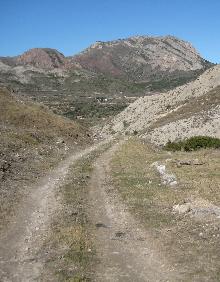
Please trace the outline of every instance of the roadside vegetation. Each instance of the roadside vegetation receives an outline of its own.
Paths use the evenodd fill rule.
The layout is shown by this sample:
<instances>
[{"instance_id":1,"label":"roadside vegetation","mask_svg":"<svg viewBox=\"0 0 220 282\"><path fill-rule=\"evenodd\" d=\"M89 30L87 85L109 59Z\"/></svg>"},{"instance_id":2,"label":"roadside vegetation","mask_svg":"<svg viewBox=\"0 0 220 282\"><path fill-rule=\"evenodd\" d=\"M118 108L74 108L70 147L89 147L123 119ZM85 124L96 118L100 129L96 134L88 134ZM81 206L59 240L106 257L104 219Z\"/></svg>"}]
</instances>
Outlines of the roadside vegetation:
<instances>
[{"instance_id":1,"label":"roadside vegetation","mask_svg":"<svg viewBox=\"0 0 220 282\"><path fill-rule=\"evenodd\" d=\"M220 225L218 217L214 212L220 205L219 185L220 181L220 151L211 149L202 149L198 151L186 152L181 151L175 152L168 152L154 148L135 139L129 140L115 155L112 161L112 170L113 182L118 191L132 213L141 223L145 225L154 245L158 247L170 261L183 275L186 281L219 281L220 277L219 248ZM166 169L169 174L175 175L177 184L172 187L163 183L161 176L153 164L156 163L165 165ZM182 212L175 212L174 207L185 207L185 203L191 204L191 208ZM205 203L202 206L194 207L194 202Z\"/></svg>"}]
</instances>

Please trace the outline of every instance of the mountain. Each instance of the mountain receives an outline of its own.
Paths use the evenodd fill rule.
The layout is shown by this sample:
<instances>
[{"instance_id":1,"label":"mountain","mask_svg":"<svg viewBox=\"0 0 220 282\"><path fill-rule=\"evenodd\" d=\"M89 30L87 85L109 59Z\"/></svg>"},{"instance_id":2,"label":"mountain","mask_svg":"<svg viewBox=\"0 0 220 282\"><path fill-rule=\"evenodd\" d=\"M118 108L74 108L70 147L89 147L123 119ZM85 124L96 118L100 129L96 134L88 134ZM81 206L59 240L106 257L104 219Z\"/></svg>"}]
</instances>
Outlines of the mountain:
<instances>
[{"instance_id":1,"label":"mountain","mask_svg":"<svg viewBox=\"0 0 220 282\"><path fill-rule=\"evenodd\" d=\"M203 70L212 65L211 63L201 57L194 47L188 42L179 39L173 36L156 37L142 36L137 36L129 38L106 42L97 42L79 54L74 56L66 57L55 49L45 48L37 48L31 49L19 56L15 57L0 57L0 61L5 64L11 66L29 66L49 70L55 69L59 68L68 72L71 70L85 70L95 74L101 74L116 77L122 77L134 81L144 81L154 80L166 76L174 77L187 75L189 73Z\"/></svg>"},{"instance_id":2,"label":"mountain","mask_svg":"<svg viewBox=\"0 0 220 282\"><path fill-rule=\"evenodd\" d=\"M118 77L125 77L130 80L139 81L146 81L167 76L177 76L186 73L205 69L210 63L203 59L193 46L189 43L172 36L157 37L139 36L108 42L97 42L81 53L71 58L70 61L72 64L97 73L102 73Z\"/></svg>"},{"instance_id":3,"label":"mountain","mask_svg":"<svg viewBox=\"0 0 220 282\"><path fill-rule=\"evenodd\" d=\"M200 70L206 68L210 63L204 59L190 43L177 38L173 36L156 37L142 36L135 36L129 38L106 42L99 41L75 56L66 57L61 53L54 49L48 48L33 48L16 57L0 57L1 62L10 65L28 65L45 69L61 68L68 69L72 67L85 69L97 73L101 73L116 76L123 76L135 80L145 80L165 73L184 72Z\"/></svg>"},{"instance_id":4,"label":"mountain","mask_svg":"<svg viewBox=\"0 0 220 282\"><path fill-rule=\"evenodd\" d=\"M104 127L103 132L104 134L113 132L129 134L134 133L157 144L164 144L170 140L182 139L190 136L199 135L207 135L220 137L220 65L218 65L205 72L194 81L174 89L168 92L157 95L139 98L133 103L118 115L109 123Z\"/></svg>"},{"instance_id":5,"label":"mountain","mask_svg":"<svg viewBox=\"0 0 220 282\"><path fill-rule=\"evenodd\" d=\"M55 49L45 48L36 48L29 50L23 54L15 57L0 57L0 86L5 86L11 88L22 95L26 95L33 99L44 103L57 113L62 114L74 118L80 116L84 118L88 118L88 112L92 114L89 117L104 118L110 115L115 115L140 96L152 95L156 92L164 92L186 83L195 79L213 64L203 59L190 43L184 41L172 36L159 37L138 36L124 39L107 42L97 42L79 54L70 57L66 57Z\"/></svg>"},{"instance_id":6,"label":"mountain","mask_svg":"<svg viewBox=\"0 0 220 282\"><path fill-rule=\"evenodd\" d=\"M66 60L65 56L61 53L54 49L48 48L34 48L25 52L21 55L14 57L0 57L0 61L5 64L11 66L30 66L42 69L52 70L50 69L60 68L64 65Z\"/></svg>"},{"instance_id":7,"label":"mountain","mask_svg":"<svg viewBox=\"0 0 220 282\"><path fill-rule=\"evenodd\" d=\"M58 68L62 67L65 63L66 59L64 55L57 51L58 50L47 48L34 48L17 57L16 60L16 65L31 65L35 67L46 69L51 69Z\"/></svg>"}]
</instances>

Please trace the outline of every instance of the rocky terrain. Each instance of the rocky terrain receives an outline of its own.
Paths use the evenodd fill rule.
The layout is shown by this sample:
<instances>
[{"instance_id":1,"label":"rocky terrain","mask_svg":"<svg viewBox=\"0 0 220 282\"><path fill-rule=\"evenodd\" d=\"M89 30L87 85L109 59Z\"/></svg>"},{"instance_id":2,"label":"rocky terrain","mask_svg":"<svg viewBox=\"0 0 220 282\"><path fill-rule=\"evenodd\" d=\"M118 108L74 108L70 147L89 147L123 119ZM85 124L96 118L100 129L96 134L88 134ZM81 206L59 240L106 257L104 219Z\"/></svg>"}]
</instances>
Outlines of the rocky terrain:
<instances>
[{"instance_id":1,"label":"rocky terrain","mask_svg":"<svg viewBox=\"0 0 220 282\"><path fill-rule=\"evenodd\" d=\"M113 133L117 132L130 133L135 133L157 144L165 144L169 139L171 141L195 135L207 135L219 137L220 135L220 110L219 106L220 102L219 88L220 82L220 66L218 65L208 70L192 82L176 88L166 93L148 97L144 97L137 100L116 117L112 119L111 123L104 127L103 132L109 132Z\"/></svg>"},{"instance_id":2,"label":"rocky terrain","mask_svg":"<svg viewBox=\"0 0 220 282\"><path fill-rule=\"evenodd\" d=\"M191 44L182 40L176 38L172 36L158 37L137 36L130 38L107 42L97 42L81 53L70 59L70 62L85 69L108 74L118 77L119 76L126 77L130 80L147 82L145 81L154 80L166 76L170 76L177 77L191 72L205 69L210 63L204 60Z\"/></svg>"},{"instance_id":3,"label":"rocky terrain","mask_svg":"<svg viewBox=\"0 0 220 282\"><path fill-rule=\"evenodd\" d=\"M171 36L161 37L144 37L139 36L110 42L98 42L76 56L67 58L54 49L42 48L32 49L19 56L11 58L0 58L0 86L8 86L0 89L0 280L4 282L13 281L129 281L219 281L220 196L219 192L220 174L220 139L209 141L210 146L201 145L205 138L199 137L200 143L186 149L186 140L176 152L171 146L160 147L166 143L173 146L178 143L167 142L199 135L220 137L220 65L215 66L203 59L190 44ZM93 127L86 126L85 117Z\"/></svg>"},{"instance_id":4,"label":"rocky terrain","mask_svg":"<svg viewBox=\"0 0 220 282\"><path fill-rule=\"evenodd\" d=\"M50 69L61 68L65 63L65 56L56 50L55 49L45 48L34 48L27 51L23 54L15 57L1 57L0 60L7 65L12 66L24 66L28 65L39 68L50 70Z\"/></svg>"},{"instance_id":5,"label":"rocky terrain","mask_svg":"<svg viewBox=\"0 0 220 282\"><path fill-rule=\"evenodd\" d=\"M21 55L14 57L0 57L0 61L5 64L11 66L24 66L28 65L34 67L49 70L58 68L66 70L71 69L85 69L97 73L108 74L114 76L121 76L128 77L129 80L140 81L145 81L151 78L155 78L163 76L164 74L168 75L177 72L189 72L203 69L212 64L201 57L198 52L190 43L172 36L157 37L141 36L135 36L129 38L106 42L99 41L89 47L77 55L66 57L61 53L54 49L48 48L34 48L27 51Z\"/></svg>"},{"instance_id":6,"label":"rocky terrain","mask_svg":"<svg viewBox=\"0 0 220 282\"><path fill-rule=\"evenodd\" d=\"M65 115L74 119L78 116L88 117L85 113L89 110L95 118L104 118L118 113L137 98L141 96L151 95L153 93L166 91L196 78L213 64L203 59L190 43L171 36L159 37L138 36L124 39L107 42L97 42L79 54L74 56L66 57L56 50L48 48L36 48L29 50L23 54L15 57L0 57L0 85L10 87L21 95L25 95L45 104L57 113Z\"/></svg>"}]
</instances>

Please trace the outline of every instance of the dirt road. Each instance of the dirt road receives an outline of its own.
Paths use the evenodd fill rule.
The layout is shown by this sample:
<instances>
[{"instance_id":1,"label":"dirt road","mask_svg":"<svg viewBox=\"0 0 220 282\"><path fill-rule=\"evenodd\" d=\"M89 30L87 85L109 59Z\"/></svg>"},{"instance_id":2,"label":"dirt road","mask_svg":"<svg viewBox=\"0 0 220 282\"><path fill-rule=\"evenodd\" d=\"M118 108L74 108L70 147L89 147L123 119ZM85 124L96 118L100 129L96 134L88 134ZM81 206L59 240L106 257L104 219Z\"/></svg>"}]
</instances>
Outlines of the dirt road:
<instances>
[{"instance_id":1,"label":"dirt road","mask_svg":"<svg viewBox=\"0 0 220 282\"><path fill-rule=\"evenodd\" d=\"M175 272L166 262L152 242L149 238L146 231L135 220L126 209L115 190L111 185L109 167L110 160L119 146L120 142L113 146L98 158L94 164L94 168L89 186L89 202L88 212L91 223L96 227L92 236L96 250L97 256L99 262L93 272L93 281L179 281ZM65 178L68 173L69 169L76 161L102 146L105 143L110 141L104 141L81 152L72 155L68 158L60 163L50 174L45 177L37 184L30 189L31 193L28 195L18 211L14 221L8 230L0 237L0 281L7 282L21 282L42 281L40 278L45 262L45 258L40 256L40 250L50 231L50 225L56 212L59 208L60 202L56 195L57 188L62 186L65 182ZM50 281L54 281L52 277Z\"/></svg>"},{"instance_id":2,"label":"dirt road","mask_svg":"<svg viewBox=\"0 0 220 282\"><path fill-rule=\"evenodd\" d=\"M96 161L94 170L90 185L90 219L96 227L95 237L97 257L100 262L96 268L94 280L97 281L156 281L180 281L179 276L175 271L165 260L159 252L157 246L154 246L154 242L149 238L147 232L140 226L127 210L126 206L124 206L111 182L109 167L110 160L120 144L116 144L111 149L106 152Z\"/></svg>"},{"instance_id":3,"label":"dirt road","mask_svg":"<svg viewBox=\"0 0 220 282\"><path fill-rule=\"evenodd\" d=\"M61 186L64 182L70 166L73 165L76 161L92 152L109 141L108 139L73 155L63 161L48 175L42 179L35 185L29 189L30 193L21 204L13 222L9 227L7 231L0 235L0 281L5 282L23 282L38 281L44 264L44 259L38 255L40 249L49 231L49 227L53 217L53 215L59 208L59 199L56 198L56 194L57 188Z\"/></svg>"}]
</instances>

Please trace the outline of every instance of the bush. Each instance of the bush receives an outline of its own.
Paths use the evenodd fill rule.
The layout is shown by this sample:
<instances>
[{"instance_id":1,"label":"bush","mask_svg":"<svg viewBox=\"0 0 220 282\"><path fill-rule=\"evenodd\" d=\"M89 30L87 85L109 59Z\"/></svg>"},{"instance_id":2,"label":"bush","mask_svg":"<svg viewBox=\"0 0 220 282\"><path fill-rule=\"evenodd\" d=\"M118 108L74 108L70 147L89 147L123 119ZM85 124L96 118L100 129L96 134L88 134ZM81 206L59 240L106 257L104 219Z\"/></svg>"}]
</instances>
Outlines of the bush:
<instances>
[{"instance_id":1,"label":"bush","mask_svg":"<svg viewBox=\"0 0 220 282\"><path fill-rule=\"evenodd\" d=\"M165 146L164 149L170 151L180 151L182 148L182 142L172 142L169 140Z\"/></svg>"},{"instance_id":2,"label":"bush","mask_svg":"<svg viewBox=\"0 0 220 282\"><path fill-rule=\"evenodd\" d=\"M167 141L169 142L165 145L164 149L170 151L181 151L179 150L188 151L192 151L197 150L203 148L216 148L214 149L220 148L220 139L218 138L211 137L207 136L196 136L192 137L183 141L175 142Z\"/></svg>"}]
</instances>

